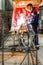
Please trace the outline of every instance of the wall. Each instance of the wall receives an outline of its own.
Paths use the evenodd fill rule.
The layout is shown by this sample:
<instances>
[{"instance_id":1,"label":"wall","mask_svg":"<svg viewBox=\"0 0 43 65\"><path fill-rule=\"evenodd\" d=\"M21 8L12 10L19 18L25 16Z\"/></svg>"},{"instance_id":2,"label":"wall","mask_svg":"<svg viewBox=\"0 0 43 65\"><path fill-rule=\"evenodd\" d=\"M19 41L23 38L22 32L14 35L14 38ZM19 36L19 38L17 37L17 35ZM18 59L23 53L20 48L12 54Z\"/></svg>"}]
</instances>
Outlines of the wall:
<instances>
[{"instance_id":1,"label":"wall","mask_svg":"<svg viewBox=\"0 0 43 65\"><path fill-rule=\"evenodd\" d=\"M35 2L35 1L39 4L43 1L41 0L12 0L13 2L16 1L14 2L25 1L30 1Z\"/></svg>"}]
</instances>

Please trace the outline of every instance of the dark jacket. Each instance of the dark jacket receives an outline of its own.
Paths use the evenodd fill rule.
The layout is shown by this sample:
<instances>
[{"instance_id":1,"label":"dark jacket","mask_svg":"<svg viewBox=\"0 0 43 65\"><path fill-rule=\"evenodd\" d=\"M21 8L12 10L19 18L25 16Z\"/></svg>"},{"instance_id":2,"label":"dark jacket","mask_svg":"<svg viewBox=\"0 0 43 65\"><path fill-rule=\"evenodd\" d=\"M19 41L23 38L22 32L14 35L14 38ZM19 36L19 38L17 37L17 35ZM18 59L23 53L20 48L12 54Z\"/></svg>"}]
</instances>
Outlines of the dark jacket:
<instances>
[{"instance_id":1,"label":"dark jacket","mask_svg":"<svg viewBox=\"0 0 43 65\"><path fill-rule=\"evenodd\" d=\"M39 25L39 12L34 11L33 14L34 12L34 21L32 23L33 28L36 33L37 33L37 29Z\"/></svg>"}]
</instances>

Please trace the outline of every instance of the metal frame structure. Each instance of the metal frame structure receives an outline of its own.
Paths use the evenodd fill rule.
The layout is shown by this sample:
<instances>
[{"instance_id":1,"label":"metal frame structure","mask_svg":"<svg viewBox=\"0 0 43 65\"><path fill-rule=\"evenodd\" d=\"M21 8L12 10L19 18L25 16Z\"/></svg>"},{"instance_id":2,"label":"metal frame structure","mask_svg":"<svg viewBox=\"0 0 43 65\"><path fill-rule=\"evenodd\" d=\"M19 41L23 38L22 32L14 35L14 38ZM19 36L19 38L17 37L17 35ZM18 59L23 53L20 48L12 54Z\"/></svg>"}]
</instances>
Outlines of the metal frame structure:
<instances>
[{"instance_id":1,"label":"metal frame structure","mask_svg":"<svg viewBox=\"0 0 43 65\"><path fill-rule=\"evenodd\" d=\"M33 56L36 58L36 65L38 65L38 52L36 48L29 47L27 46L25 47L25 46L23 46L21 47L20 45L18 47L13 47L13 46L7 47L6 48L4 47L4 41L5 41L4 38L6 37L4 36L4 27L3 27L5 25L3 23L4 20L2 16L2 49L1 50L2 50L2 65L4 65L4 51L7 48L8 49L8 48L14 48L12 49L13 52L13 49L18 49L18 52L26 53L25 57L23 58L22 62L19 64L22 65L27 55L28 55L28 60L27 61L28 61L28 65L30 65L29 62L30 59L29 59L29 54L31 54L32 61L33 62L32 65L34 65ZM33 42L33 39L31 39L31 42ZM19 42L21 39L20 39L21 37L19 38ZM25 52L22 51L25 50ZM8 36L10 35L8 34ZM12 36L12 34L10 36ZM15 35L13 35L15 37ZM8 42L7 40L6 42ZM35 54L34 52L36 52ZM19 36L19 34L18 35ZM29 43L29 41L28 42ZM32 55L32 54L34 54ZM3 15L2 15L3 16ZM16 50L15 51L16 51Z\"/></svg>"},{"instance_id":2,"label":"metal frame structure","mask_svg":"<svg viewBox=\"0 0 43 65\"><path fill-rule=\"evenodd\" d=\"M22 65L25 59L28 56L28 60L27 60L28 61L28 65L29 65L29 60L31 60L29 59L29 54L31 54L32 61L33 62L32 65L34 65L33 56L36 58L36 65L38 65L38 52L36 48L34 48L34 46L33 46L33 49L31 45L30 46L26 46L24 45L24 40L22 40L24 36L23 35L25 32L24 33L17 33L19 39L19 41L21 43L21 40L22 40L22 44L23 44L23 46L19 45L17 47L14 45L14 46L4 47L4 43L6 39L4 39L5 38L5 34L4 34L4 27L3 26L4 26L3 21L4 21L3 14L2 14L2 49L1 50L2 50L2 65L4 65L4 52L5 52L5 50L7 48L7 49L11 48L10 50L10 52L13 51L13 49L14 49L14 53L16 51L16 48L18 52L26 53L25 57L23 58L22 62L19 64ZM10 34L10 37L12 37L13 40L15 38L15 34L12 34L10 33L6 35L8 38ZM33 44L33 38L34 38L34 34L32 33L33 35L30 34L31 35L31 44ZM26 34L28 38L28 42L30 44L30 42L29 42L29 32L26 32ZM15 41L12 42L15 44ZM8 40L6 42L8 42ZM24 50L26 51L24 52ZM12 49L12 48L14 48ZM27 34L28 33L28 34ZM35 34L36 35L36 34ZM12 36L13 36L13 37ZM22 36L23 36L23 37ZM12 49L12 50L11 50ZM34 53L35 52L35 53ZM33 55L32 55L33 54Z\"/></svg>"},{"instance_id":3,"label":"metal frame structure","mask_svg":"<svg viewBox=\"0 0 43 65\"><path fill-rule=\"evenodd\" d=\"M22 65L27 55L28 55L28 60L27 61L28 61L28 65L29 65L29 54L31 54L31 58L32 58L32 65L34 65L34 60L33 60L33 56L36 58L36 65L38 65L38 52L37 49L34 48L34 45L33 48L32 47L28 47L28 46L27 47L23 46L22 47L20 45L16 47L11 47L11 48L14 48L12 49L13 52L13 49L17 49L18 52L26 53L25 57L23 58L22 62L19 64ZM5 40L4 40L4 30L2 29L3 33L2 33L3 35L2 35L2 65L4 65L4 49L5 47L4 47L4 42ZM9 46L8 48L6 47L7 49L10 48ZM13 34L13 36L16 36ZM22 51L25 50L25 52ZM20 37L19 40L20 40ZM9 34L8 35L9 36ZM12 34L11 34L12 35ZM20 41L21 42L21 41ZM16 50L15 50L16 51ZM32 55L33 54L33 55ZM35 55L35 56L34 55Z\"/></svg>"}]
</instances>

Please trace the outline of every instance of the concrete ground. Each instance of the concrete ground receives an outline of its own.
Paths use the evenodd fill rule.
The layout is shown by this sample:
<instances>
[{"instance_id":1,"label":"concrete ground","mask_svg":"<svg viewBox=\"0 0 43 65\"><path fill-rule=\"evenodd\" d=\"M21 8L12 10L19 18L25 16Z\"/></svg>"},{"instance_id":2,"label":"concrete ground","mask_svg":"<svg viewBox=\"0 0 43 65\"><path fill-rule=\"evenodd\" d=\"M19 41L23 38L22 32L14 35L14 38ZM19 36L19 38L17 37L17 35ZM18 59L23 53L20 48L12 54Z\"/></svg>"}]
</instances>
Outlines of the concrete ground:
<instances>
[{"instance_id":1,"label":"concrete ground","mask_svg":"<svg viewBox=\"0 0 43 65\"><path fill-rule=\"evenodd\" d=\"M7 65L19 65L21 64L15 64L17 63L21 63L21 62L26 54L27 53L22 53L16 52L18 53L13 52L15 53L11 52L13 53L8 52L6 54L5 52L4 58L5 56L4 61L5 59L4 64ZM39 34L39 40L40 48L38 52L38 59L40 63L39 65L43 65L43 34ZM27 55L25 62L24 60L24 64L21 65L25 65L27 64L28 65L27 57L28 57ZM2 55L0 55L0 65L2 65L1 61L3 60L1 60L2 56ZM14 40L12 39L9 37L11 40ZM11 42L8 43L12 44ZM14 41L12 41L12 42L13 42ZM6 44L7 46L7 43ZM9 45L10 44L8 44L8 45ZM1 54L1 51L0 53ZM31 60L31 59L30 58L30 60ZM31 65L32 65L32 64L31 63Z\"/></svg>"}]
</instances>

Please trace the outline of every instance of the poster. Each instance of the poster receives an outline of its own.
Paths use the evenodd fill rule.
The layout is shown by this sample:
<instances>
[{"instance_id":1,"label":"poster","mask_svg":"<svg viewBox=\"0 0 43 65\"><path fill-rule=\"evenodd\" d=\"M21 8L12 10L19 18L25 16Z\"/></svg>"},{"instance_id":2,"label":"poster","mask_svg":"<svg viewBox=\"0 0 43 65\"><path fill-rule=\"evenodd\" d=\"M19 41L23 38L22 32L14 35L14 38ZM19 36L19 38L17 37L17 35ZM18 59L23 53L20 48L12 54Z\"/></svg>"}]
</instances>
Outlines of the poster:
<instances>
[{"instance_id":1,"label":"poster","mask_svg":"<svg viewBox=\"0 0 43 65\"><path fill-rule=\"evenodd\" d=\"M11 29L12 31L20 29L20 27L24 22L25 24L25 14L24 16L25 12L25 9L24 9L26 5L28 2L21 1L21 2L16 3L15 1L13 4L13 13L12 18Z\"/></svg>"}]
</instances>

